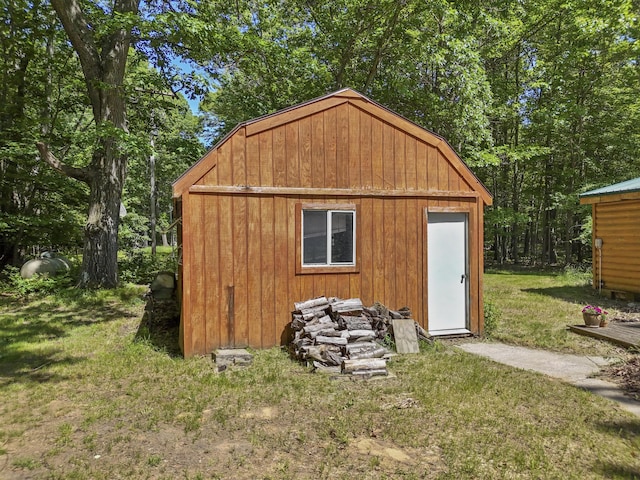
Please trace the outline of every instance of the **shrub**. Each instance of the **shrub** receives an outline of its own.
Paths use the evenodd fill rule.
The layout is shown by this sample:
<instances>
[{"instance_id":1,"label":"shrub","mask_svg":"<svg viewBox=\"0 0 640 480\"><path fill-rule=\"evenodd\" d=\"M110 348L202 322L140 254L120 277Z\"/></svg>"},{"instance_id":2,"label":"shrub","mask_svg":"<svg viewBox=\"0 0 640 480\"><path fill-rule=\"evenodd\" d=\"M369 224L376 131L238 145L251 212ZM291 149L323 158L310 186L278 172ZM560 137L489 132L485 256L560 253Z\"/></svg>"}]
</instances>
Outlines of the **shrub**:
<instances>
[{"instance_id":1,"label":"shrub","mask_svg":"<svg viewBox=\"0 0 640 480\"><path fill-rule=\"evenodd\" d=\"M2 273L2 279L0 279L0 290L15 294L22 299L36 294L43 295L50 295L73 286L74 281L71 272L66 272L55 275L42 275L38 274L29 279L25 279L21 277L19 268L11 266L6 266Z\"/></svg>"},{"instance_id":2,"label":"shrub","mask_svg":"<svg viewBox=\"0 0 640 480\"><path fill-rule=\"evenodd\" d=\"M497 326L501 316L501 313L496 305L491 301L485 299L484 306L484 335L488 337L496 330Z\"/></svg>"},{"instance_id":3,"label":"shrub","mask_svg":"<svg viewBox=\"0 0 640 480\"><path fill-rule=\"evenodd\" d=\"M126 258L119 260L119 277L121 282L133 283L142 285L151 283L156 275L162 271L166 271L175 272L177 268L176 260L173 254L167 255L158 254L154 257L150 253L140 249L127 251Z\"/></svg>"}]
</instances>

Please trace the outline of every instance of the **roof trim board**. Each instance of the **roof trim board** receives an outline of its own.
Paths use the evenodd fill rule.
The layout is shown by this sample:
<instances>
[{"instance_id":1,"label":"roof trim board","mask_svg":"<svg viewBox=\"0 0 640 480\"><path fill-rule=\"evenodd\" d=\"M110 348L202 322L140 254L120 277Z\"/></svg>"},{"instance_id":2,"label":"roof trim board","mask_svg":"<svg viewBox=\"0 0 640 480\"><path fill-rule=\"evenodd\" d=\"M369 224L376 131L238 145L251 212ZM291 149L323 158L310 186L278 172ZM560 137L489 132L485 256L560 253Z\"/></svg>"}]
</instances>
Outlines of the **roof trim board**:
<instances>
[{"instance_id":1,"label":"roof trim board","mask_svg":"<svg viewBox=\"0 0 640 480\"><path fill-rule=\"evenodd\" d=\"M640 198L640 177L628 180L596 189L585 192L579 195L581 205L582 204L589 204L628 199Z\"/></svg>"},{"instance_id":2,"label":"roof trim board","mask_svg":"<svg viewBox=\"0 0 640 480\"><path fill-rule=\"evenodd\" d=\"M580 204L584 205L587 204L592 204L605 203L628 200L640 200L640 191L629 191L627 192L615 193L604 195L597 195L585 197L580 197Z\"/></svg>"},{"instance_id":3,"label":"roof trim board","mask_svg":"<svg viewBox=\"0 0 640 480\"><path fill-rule=\"evenodd\" d=\"M295 196L308 196L333 197L337 196L350 197L356 196L361 197L382 197L386 196L409 197L443 197L466 198L477 198L481 196L477 191L423 190L402 190L396 189L392 190L370 189L335 188L272 187L254 186L193 185L188 190L189 193L206 194L241 194Z\"/></svg>"}]
</instances>

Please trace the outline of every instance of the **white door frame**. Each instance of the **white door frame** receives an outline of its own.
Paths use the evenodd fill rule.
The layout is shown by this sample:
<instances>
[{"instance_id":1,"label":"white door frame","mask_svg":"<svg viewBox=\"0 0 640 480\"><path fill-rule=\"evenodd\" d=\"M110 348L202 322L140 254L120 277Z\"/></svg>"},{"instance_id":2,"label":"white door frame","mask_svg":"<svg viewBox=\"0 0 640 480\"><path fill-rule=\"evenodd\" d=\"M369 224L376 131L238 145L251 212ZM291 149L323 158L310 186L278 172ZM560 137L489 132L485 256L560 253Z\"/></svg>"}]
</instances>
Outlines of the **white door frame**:
<instances>
[{"instance_id":1,"label":"white door frame","mask_svg":"<svg viewBox=\"0 0 640 480\"><path fill-rule=\"evenodd\" d=\"M427 277L426 308L428 321L427 326L430 334L436 336L467 334L471 333L470 326L470 305L471 301L470 292L470 236L472 216L468 209L435 207L437 208L425 208L425 222L427 229L425 240L426 248L426 273ZM458 317L452 323L451 328L446 328L446 322L443 329L442 316L442 309L434 308L430 303L431 295L437 295L434 286L429 287L430 280L429 271L429 255L430 251L429 238L429 216L449 215L452 220L457 223L456 217L464 223L463 253L462 266L458 261L455 268L461 272L451 272L447 279L450 285L457 288L457 278L461 275L464 285L462 292L453 293L457 299L464 302L464 307L453 312ZM440 318L436 320L433 316L438 314Z\"/></svg>"}]
</instances>

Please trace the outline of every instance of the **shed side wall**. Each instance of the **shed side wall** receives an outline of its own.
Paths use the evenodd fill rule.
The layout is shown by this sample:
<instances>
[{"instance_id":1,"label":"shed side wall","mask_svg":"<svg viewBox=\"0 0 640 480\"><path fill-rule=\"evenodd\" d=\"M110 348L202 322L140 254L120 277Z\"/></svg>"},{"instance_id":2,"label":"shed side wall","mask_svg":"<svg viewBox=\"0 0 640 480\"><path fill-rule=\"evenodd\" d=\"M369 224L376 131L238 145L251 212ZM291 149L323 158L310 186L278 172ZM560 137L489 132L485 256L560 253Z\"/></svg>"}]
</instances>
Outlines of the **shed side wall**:
<instances>
[{"instance_id":1,"label":"shed side wall","mask_svg":"<svg viewBox=\"0 0 640 480\"><path fill-rule=\"evenodd\" d=\"M603 239L601 277L604 289L636 293L640 295L640 200L623 201L593 204L594 237ZM593 254L594 284L597 288L600 277L600 266L599 253L594 245Z\"/></svg>"}]
</instances>

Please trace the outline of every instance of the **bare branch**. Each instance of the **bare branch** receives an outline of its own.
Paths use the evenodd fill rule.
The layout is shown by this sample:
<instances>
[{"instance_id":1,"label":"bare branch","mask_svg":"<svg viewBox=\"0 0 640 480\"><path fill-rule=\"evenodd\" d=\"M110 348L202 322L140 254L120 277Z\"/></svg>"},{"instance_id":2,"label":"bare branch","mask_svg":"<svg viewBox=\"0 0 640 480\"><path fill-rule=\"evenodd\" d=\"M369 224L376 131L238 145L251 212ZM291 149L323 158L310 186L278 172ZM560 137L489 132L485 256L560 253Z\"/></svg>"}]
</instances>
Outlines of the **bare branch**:
<instances>
[{"instance_id":1,"label":"bare branch","mask_svg":"<svg viewBox=\"0 0 640 480\"><path fill-rule=\"evenodd\" d=\"M57 171L69 177L83 182L89 184L93 176L90 170L83 168L72 167L65 164L56 158L50 151L48 145L42 142L37 142L36 145L40 153L42 160Z\"/></svg>"}]
</instances>

